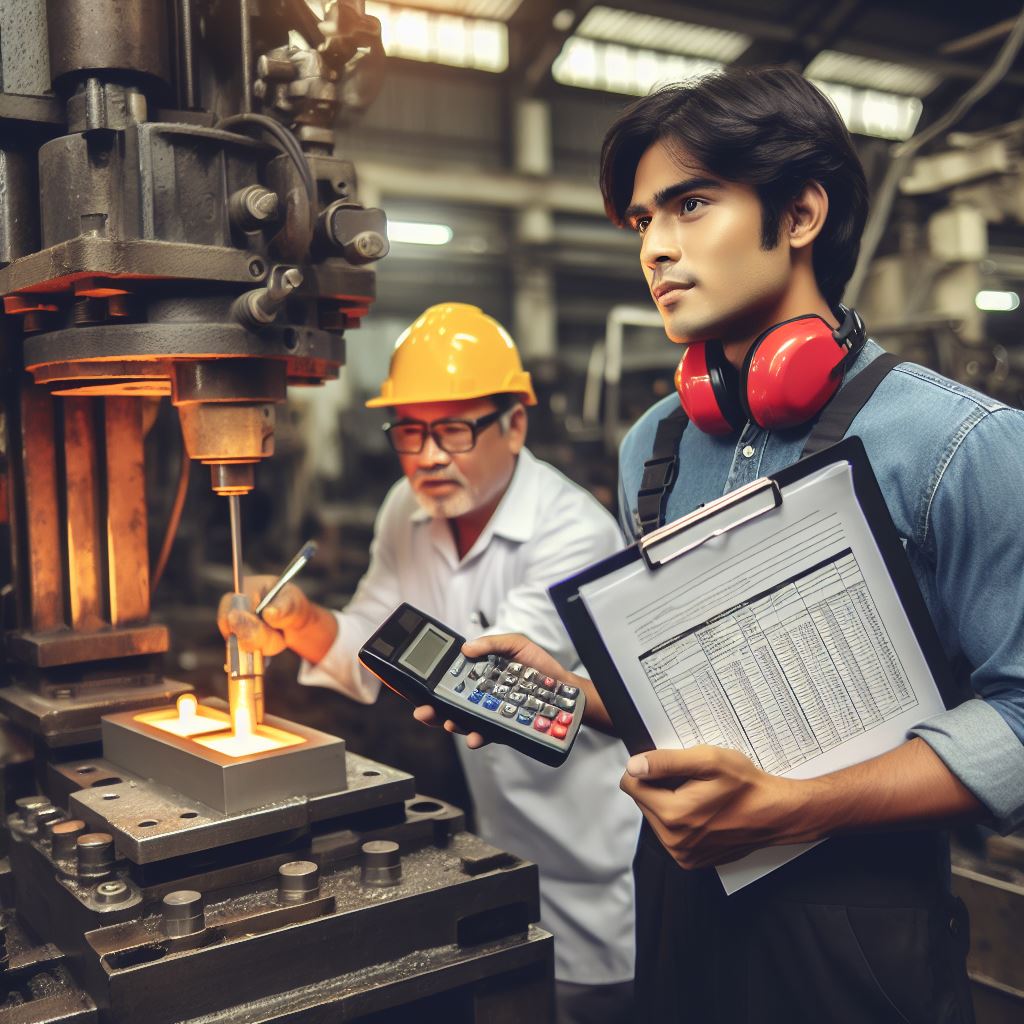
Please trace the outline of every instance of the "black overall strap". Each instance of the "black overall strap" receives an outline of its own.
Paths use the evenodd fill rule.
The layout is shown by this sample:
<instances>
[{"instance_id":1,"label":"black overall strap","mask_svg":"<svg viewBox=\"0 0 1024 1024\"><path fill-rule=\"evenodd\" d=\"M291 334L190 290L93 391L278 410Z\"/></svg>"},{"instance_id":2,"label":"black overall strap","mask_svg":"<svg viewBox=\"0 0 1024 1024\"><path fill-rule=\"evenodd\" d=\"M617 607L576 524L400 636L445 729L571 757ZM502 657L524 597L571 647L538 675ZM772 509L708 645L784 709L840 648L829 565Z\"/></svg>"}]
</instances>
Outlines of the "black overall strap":
<instances>
[{"instance_id":1,"label":"black overall strap","mask_svg":"<svg viewBox=\"0 0 1024 1024\"><path fill-rule=\"evenodd\" d=\"M651 457L645 461L637 502L636 523L642 536L663 525L667 495L675 482L678 469L678 445L689 421L681 405L658 423Z\"/></svg>"},{"instance_id":2,"label":"black overall strap","mask_svg":"<svg viewBox=\"0 0 1024 1024\"><path fill-rule=\"evenodd\" d=\"M873 394L882 381L895 366L904 361L895 355L885 352L847 382L842 389L825 408L809 436L802 451L801 458L817 453L843 439L854 419Z\"/></svg>"}]
</instances>

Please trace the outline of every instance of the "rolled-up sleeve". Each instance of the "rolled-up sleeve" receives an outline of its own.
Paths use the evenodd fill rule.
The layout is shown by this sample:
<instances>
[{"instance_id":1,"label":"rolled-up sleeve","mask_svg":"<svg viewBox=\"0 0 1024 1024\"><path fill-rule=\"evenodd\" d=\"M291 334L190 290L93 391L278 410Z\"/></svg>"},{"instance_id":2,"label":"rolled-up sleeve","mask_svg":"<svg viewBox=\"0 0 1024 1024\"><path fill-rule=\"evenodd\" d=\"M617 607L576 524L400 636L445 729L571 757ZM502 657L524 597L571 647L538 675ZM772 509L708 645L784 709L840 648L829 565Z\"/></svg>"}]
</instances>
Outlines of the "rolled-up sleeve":
<instances>
[{"instance_id":1,"label":"rolled-up sleeve","mask_svg":"<svg viewBox=\"0 0 1024 1024\"><path fill-rule=\"evenodd\" d=\"M961 434L940 473L923 514L925 550L934 558L939 633L969 662L974 698L917 726L911 731L929 744L953 774L988 808L998 829L1007 833L1024 821L1024 536L1019 515L1024 482L1024 413L1005 408L987 412Z\"/></svg>"},{"instance_id":2,"label":"rolled-up sleeve","mask_svg":"<svg viewBox=\"0 0 1024 1024\"><path fill-rule=\"evenodd\" d=\"M396 518L401 515L395 486L388 495L376 519L368 569L362 578L351 601L342 612L334 612L339 627L336 639L324 657L315 665L303 660L297 677L300 684L334 689L361 703L373 704L380 693L381 682L358 661L358 650L401 601L394 563L395 547L391 539L397 528Z\"/></svg>"}]
</instances>

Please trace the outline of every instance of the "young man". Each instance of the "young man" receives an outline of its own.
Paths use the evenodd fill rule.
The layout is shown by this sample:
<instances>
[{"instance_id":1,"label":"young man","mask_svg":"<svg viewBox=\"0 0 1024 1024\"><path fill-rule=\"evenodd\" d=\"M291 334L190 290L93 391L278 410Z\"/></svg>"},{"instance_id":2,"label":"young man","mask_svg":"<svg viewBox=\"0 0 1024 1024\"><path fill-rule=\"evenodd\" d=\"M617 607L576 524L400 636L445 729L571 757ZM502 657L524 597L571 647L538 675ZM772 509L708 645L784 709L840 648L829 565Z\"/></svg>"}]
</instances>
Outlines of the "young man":
<instances>
[{"instance_id":1,"label":"young man","mask_svg":"<svg viewBox=\"0 0 1024 1024\"><path fill-rule=\"evenodd\" d=\"M844 428L862 439L948 657L969 695L960 705L918 725L899 748L851 768L804 782L768 775L737 751L705 746L684 750L657 750L630 758L622 784L646 816L637 856L638 1018L714 1022L956 1022L973 1020L964 962L967 940L963 908L950 896L946 823L982 820L1007 831L1024 819L1024 545L1017 523L1024 438L1024 415L921 367L901 363L882 377L875 343L848 346L857 319L837 305L854 266L867 208L864 174L835 108L803 77L784 69L732 69L692 84L663 89L629 108L606 135L600 181L610 217L638 234L641 266L670 339L684 348L680 384L691 422L672 443L679 469L663 503L666 521L798 459L811 432L877 375L880 381ZM834 334L839 398L824 395L800 416L758 417L764 404L751 383L761 369L784 407L792 391L811 388L799 360L754 369L762 334L787 336L786 321ZM680 404L673 395L648 410L625 439L620 456L622 527L631 539L652 509L639 493L660 425ZM726 897L712 868L757 847L833 837L734 896ZM472 656L498 649L555 676L559 667L523 637L486 639L465 648ZM604 711L584 680L595 724ZM799 342L772 345L784 358Z\"/></svg>"},{"instance_id":2,"label":"young man","mask_svg":"<svg viewBox=\"0 0 1024 1024\"><path fill-rule=\"evenodd\" d=\"M359 648L402 600L410 602L465 635L476 636L485 630L530 632L569 665L577 659L547 596L546 586L622 546L614 521L596 500L526 450L527 406L537 402L510 335L495 321L471 305L445 304L431 307L399 338L381 395L366 404L395 409L386 433L405 473L389 492L377 519L369 567L348 607L336 613L308 601L297 586L286 587L264 612L265 623L222 602L221 629L236 632L244 645L272 654L288 646L305 659L299 682L330 687L366 704L376 701L381 683L356 660ZM481 835L495 845L535 861L540 868L541 924L554 934L559 1021L568 1024L626 1024L630 1021L634 951L632 860L639 824L637 810L617 788L624 751L616 740L584 728L564 766L553 770L503 745L475 751L458 744ZM255 600L273 581L267 577L245 581Z\"/></svg>"}]
</instances>

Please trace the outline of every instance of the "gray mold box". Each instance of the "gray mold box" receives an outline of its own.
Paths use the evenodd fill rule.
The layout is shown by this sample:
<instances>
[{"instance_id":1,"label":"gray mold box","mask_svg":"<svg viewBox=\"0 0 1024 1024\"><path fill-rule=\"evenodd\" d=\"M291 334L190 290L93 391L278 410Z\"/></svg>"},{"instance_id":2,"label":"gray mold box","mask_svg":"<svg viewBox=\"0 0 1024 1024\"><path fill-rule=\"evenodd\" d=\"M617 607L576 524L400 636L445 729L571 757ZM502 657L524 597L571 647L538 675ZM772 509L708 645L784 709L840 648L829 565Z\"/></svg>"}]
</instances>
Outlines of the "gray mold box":
<instances>
[{"instance_id":1,"label":"gray mold box","mask_svg":"<svg viewBox=\"0 0 1024 1024\"><path fill-rule=\"evenodd\" d=\"M231 813L248 810L290 798L340 792L346 788L345 740L290 722L267 715L265 724L303 737L303 744L236 758L230 757L136 720L137 710L107 716L102 719L103 757L133 774L155 781L219 811Z\"/></svg>"}]
</instances>

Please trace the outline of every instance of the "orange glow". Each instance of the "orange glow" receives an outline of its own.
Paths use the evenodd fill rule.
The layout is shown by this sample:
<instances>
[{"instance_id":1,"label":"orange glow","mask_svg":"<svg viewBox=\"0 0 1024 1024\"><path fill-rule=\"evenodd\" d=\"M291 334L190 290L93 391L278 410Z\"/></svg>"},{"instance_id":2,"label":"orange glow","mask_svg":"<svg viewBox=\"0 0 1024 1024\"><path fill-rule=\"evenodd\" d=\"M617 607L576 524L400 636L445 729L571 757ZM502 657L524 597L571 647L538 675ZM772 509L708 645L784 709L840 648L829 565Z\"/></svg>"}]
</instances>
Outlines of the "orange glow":
<instances>
[{"instance_id":1,"label":"orange glow","mask_svg":"<svg viewBox=\"0 0 1024 1024\"><path fill-rule=\"evenodd\" d=\"M195 742L225 755L233 757L241 757L300 744L304 742L303 738L273 727L262 724L255 727L254 733L227 733L198 737Z\"/></svg>"},{"instance_id":2,"label":"orange glow","mask_svg":"<svg viewBox=\"0 0 1024 1024\"><path fill-rule=\"evenodd\" d=\"M232 729L230 715L217 709L201 706L193 694L183 694L178 700L176 707L144 712L134 716L134 720L182 738L191 739L196 743L229 757L243 757L298 745L306 742L303 737L269 725L252 723L244 713L245 703L241 704L238 720Z\"/></svg>"}]
</instances>

